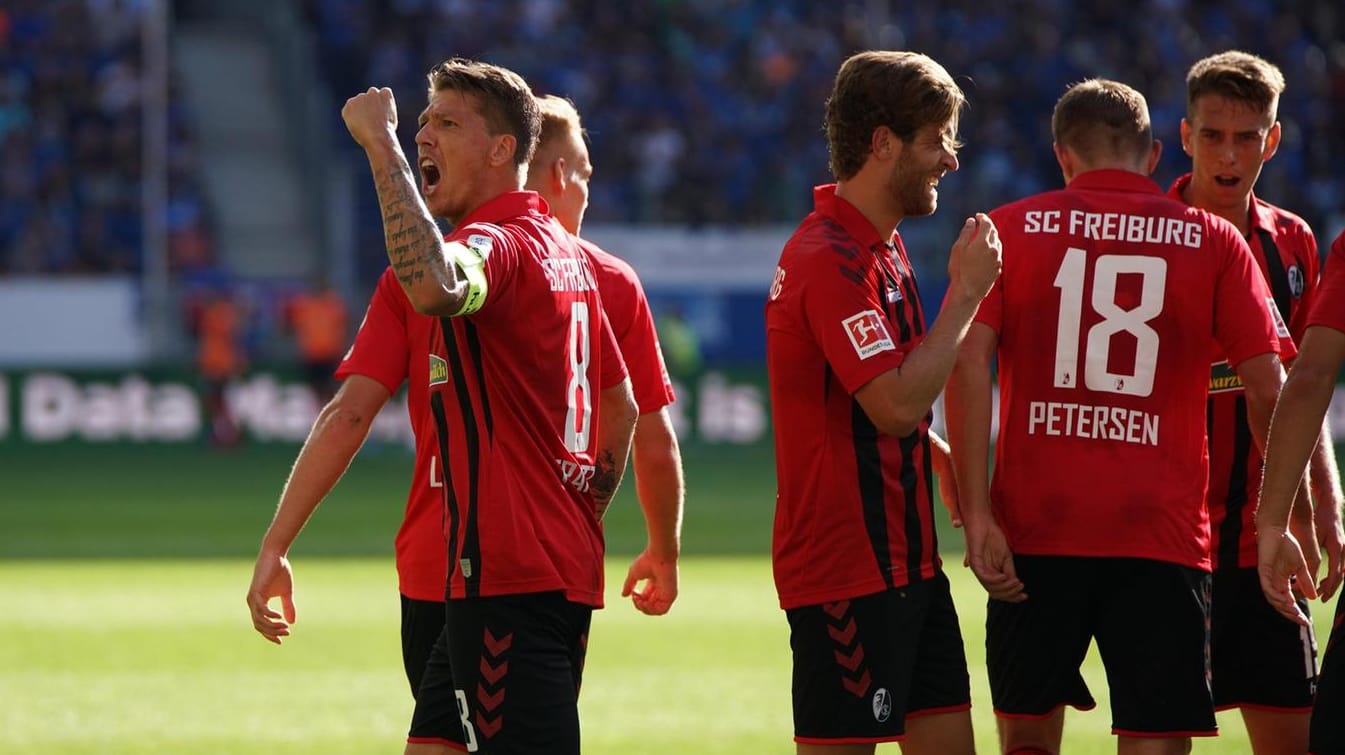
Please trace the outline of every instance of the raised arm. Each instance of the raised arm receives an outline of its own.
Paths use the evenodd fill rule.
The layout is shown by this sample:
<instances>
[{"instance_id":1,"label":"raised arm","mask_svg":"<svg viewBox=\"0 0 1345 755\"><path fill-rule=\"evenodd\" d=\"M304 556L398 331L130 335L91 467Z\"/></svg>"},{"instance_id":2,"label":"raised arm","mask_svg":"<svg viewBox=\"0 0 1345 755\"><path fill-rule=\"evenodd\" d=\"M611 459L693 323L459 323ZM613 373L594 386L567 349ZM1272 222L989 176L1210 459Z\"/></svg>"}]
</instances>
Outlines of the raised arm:
<instances>
[{"instance_id":1,"label":"raised arm","mask_svg":"<svg viewBox=\"0 0 1345 755\"><path fill-rule=\"evenodd\" d=\"M943 389L957 355L957 351L980 302L989 290L1000 270L1000 243L993 222L983 213L967 221L952 248L948 269L950 280L948 294L941 311L921 342L905 359L899 367L882 374L862 386L855 394L855 398L878 429L886 434L903 437L915 430Z\"/></svg>"},{"instance_id":2,"label":"raised arm","mask_svg":"<svg viewBox=\"0 0 1345 755\"><path fill-rule=\"evenodd\" d=\"M413 307L423 315L454 316L462 313L472 287L457 259L469 251L462 245L445 243L416 185L416 177L396 137L397 111L392 91L387 88L372 88L347 100L341 114L352 137L366 152L377 191L383 219L388 260Z\"/></svg>"},{"instance_id":3,"label":"raised arm","mask_svg":"<svg viewBox=\"0 0 1345 755\"><path fill-rule=\"evenodd\" d=\"M263 538L246 598L255 629L268 640L279 645L296 618L293 596L293 575L288 559L288 550L323 499L331 492L367 437L374 418L391 395L379 381L360 375L353 375L345 380L335 396L321 411L297 458L282 492L277 511ZM279 597L283 613L270 609L269 600Z\"/></svg>"}]
</instances>

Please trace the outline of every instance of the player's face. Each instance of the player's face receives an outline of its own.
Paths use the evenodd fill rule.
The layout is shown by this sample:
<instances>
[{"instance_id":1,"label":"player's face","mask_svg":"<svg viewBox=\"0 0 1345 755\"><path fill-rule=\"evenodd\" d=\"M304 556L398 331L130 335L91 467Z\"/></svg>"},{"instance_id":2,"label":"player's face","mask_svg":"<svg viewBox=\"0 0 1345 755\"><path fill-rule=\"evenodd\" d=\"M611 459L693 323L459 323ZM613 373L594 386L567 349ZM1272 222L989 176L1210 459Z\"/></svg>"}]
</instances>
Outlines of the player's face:
<instances>
[{"instance_id":1,"label":"player's face","mask_svg":"<svg viewBox=\"0 0 1345 755\"><path fill-rule=\"evenodd\" d=\"M959 164L956 155L956 123L929 125L919 130L908 144L904 142L888 182L889 194L903 217L929 215L936 211L938 198L937 184L945 173L958 170Z\"/></svg>"},{"instance_id":2,"label":"player's face","mask_svg":"<svg viewBox=\"0 0 1345 755\"><path fill-rule=\"evenodd\" d=\"M1190 120L1183 120L1181 127L1183 146L1192 159L1192 199L1199 202L1205 209L1245 211L1252 190L1264 162L1274 155L1279 139L1279 127L1273 113L1258 112L1242 102L1217 95L1205 95L1195 101Z\"/></svg>"},{"instance_id":3,"label":"player's face","mask_svg":"<svg viewBox=\"0 0 1345 755\"><path fill-rule=\"evenodd\" d=\"M487 168L489 155L495 144L484 117L480 114L475 96L454 90L442 90L434 93L419 119L420 128L416 136L417 164L421 178L421 192L432 215L447 218L456 223L474 206L474 182Z\"/></svg>"}]
</instances>

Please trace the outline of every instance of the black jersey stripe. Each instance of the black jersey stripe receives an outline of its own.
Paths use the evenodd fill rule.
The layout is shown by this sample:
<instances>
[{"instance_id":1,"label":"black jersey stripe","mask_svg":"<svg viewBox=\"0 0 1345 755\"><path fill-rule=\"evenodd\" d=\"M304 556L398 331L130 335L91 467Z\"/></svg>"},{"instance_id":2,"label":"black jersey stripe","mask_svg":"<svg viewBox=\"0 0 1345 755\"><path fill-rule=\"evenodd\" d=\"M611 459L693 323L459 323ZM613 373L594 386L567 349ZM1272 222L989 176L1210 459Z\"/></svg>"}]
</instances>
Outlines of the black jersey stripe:
<instances>
[{"instance_id":1,"label":"black jersey stripe","mask_svg":"<svg viewBox=\"0 0 1345 755\"><path fill-rule=\"evenodd\" d=\"M465 513L465 524L462 542L457 554L460 564L471 564L470 572L464 571L465 597L478 597L480 592L480 580L483 569L478 518L478 498L480 478L481 436L473 406L470 389L462 363L464 356L460 347L452 319L441 317L441 327L443 331L449 367L451 371L464 431L464 441L467 458L467 480L468 500Z\"/></svg>"},{"instance_id":2,"label":"black jersey stripe","mask_svg":"<svg viewBox=\"0 0 1345 755\"><path fill-rule=\"evenodd\" d=\"M879 432L860 404L852 398L851 405L852 442L855 457L858 488L865 529L879 570L887 587L895 587L892 572L892 555L888 528Z\"/></svg>"},{"instance_id":3,"label":"black jersey stripe","mask_svg":"<svg viewBox=\"0 0 1345 755\"><path fill-rule=\"evenodd\" d=\"M1253 439L1246 417L1247 407L1245 395L1238 395L1234 402L1232 422L1232 455L1228 478L1228 491L1225 503L1225 520L1220 524L1217 567L1222 568L1236 568L1238 564L1239 549L1243 526L1243 514L1248 501L1247 487L1249 458L1251 453Z\"/></svg>"},{"instance_id":4,"label":"black jersey stripe","mask_svg":"<svg viewBox=\"0 0 1345 755\"><path fill-rule=\"evenodd\" d=\"M444 468L445 482L443 486L441 524L447 536L447 580L445 586L446 594L458 565L456 554L458 535L458 528L461 513L453 481L447 471L449 462L450 436L441 391L431 389L429 400L432 414L437 430L439 457Z\"/></svg>"},{"instance_id":5,"label":"black jersey stripe","mask_svg":"<svg viewBox=\"0 0 1345 755\"><path fill-rule=\"evenodd\" d=\"M1261 244L1263 257L1267 267L1269 283L1276 305L1286 325L1291 319L1292 295L1287 273L1278 248L1274 241L1273 235L1267 230L1262 228L1257 228L1256 232Z\"/></svg>"},{"instance_id":6,"label":"black jersey stripe","mask_svg":"<svg viewBox=\"0 0 1345 755\"><path fill-rule=\"evenodd\" d=\"M484 373L484 364L483 353L477 326L470 321L464 321L464 327L469 352L474 365L477 382L480 387L480 401L482 409L482 415L487 444L493 442L493 423L488 386Z\"/></svg>"},{"instance_id":7,"label":"black jersey stripe","mask_svg":"<svg viewBox=\"0 0 1345 755\"><path fill-rule=\"evenodd\" d=\"M917 496L920 479L918 475L926 470L917 470L915 455L917 448L922 449L923 456L928 457L928 435L917 430L898 440L901 451L901 462L899 482L902 491L904 514L904 525L906 544L907 576L912 581L919 581L924 553L923 533L925 528L922 519Z\"/></svg>"}]
</instances>

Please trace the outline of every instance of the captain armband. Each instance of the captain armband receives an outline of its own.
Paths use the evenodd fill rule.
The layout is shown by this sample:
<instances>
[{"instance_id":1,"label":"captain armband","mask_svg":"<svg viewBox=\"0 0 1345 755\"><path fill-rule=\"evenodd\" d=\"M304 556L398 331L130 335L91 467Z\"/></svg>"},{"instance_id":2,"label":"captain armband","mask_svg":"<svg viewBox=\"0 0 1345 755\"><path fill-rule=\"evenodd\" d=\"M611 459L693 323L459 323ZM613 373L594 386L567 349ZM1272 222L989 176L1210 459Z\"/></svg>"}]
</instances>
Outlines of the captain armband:
<instances>
[{"instance_id":1,"label":"captain armband","mask_svg":"<svg viewBox=\"0 0 1345 755\"><path fill-rule=\"evenodd\" d=\"M453 314L454 317L472 314L480 310L485 303L488 291L488 283L484 268L485 262L492 250L493 242L489 236L472 234L463 242L448 242L448 251L450 259L462 273L468 285L466 297L460 310Z\"/></svg>"}]
</instances>

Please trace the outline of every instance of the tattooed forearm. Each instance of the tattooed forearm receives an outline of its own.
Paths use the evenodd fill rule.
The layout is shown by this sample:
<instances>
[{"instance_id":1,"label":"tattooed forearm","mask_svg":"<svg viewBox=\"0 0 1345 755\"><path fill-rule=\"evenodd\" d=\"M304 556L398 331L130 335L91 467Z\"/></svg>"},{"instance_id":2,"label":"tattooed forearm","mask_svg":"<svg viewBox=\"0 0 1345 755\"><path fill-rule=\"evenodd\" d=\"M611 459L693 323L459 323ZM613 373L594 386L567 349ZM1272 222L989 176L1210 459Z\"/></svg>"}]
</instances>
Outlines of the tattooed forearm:
<instances>
[{"instance_id":1,"label":"tattooed forearm","mask_svg":"<svg viewBox=\"0 0 1345 755\"><path fill-rule=\"evenodd\" d=\"M455 267L444 258L440 232L417 190L415 175L399 150L373 167L377 192L382 211L388 260L397 278L413 302L453 298L459 287ZM445 306L453 308L450 300Z\"/></svg>"},{"instance_id":2,"label":"tattooed forearm","mask_svg":"<svg viewBox=\"0 0 1345 755\"><path fill-rule=\"evenodd\" d=\"M597 503L598 515L601 519L614 496L620 483L622 470L617 468L613 452L607 449L601 449L595 461L595 470L590 482L590 491Z\"/></svg>"}]
</instances>

